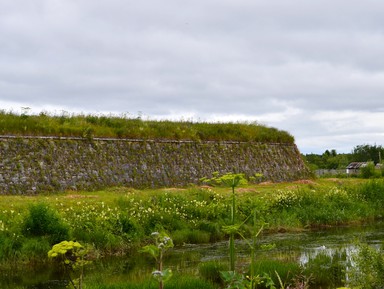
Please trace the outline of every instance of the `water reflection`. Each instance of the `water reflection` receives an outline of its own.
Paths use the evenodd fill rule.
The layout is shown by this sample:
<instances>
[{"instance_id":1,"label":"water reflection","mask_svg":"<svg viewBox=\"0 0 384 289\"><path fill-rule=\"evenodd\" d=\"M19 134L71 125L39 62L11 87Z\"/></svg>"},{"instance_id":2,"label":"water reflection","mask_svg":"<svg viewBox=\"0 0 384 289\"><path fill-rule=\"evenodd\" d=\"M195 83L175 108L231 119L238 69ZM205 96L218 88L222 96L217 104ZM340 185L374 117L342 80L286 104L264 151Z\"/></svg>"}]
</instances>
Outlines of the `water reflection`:
<instances>
[{"instance_id":1,"label":"water reflection","mask_svg":"<svg viewBox=\"0 0 384 289\"><path fill-rule=\"evenodd\" d=\"M358 227L350 227L295 233L263 234L258 241L258 245L273 244L277 245L271 250L267 251L259 249L256 253L258 259L273 259L283 261L297 262L304 267L309 266L327 266L339 272L351 265L351 256L356 250L356 241L362 241L377 246L383 245L384 237L384 223L378 223L374 225ZM171 268L175 271L186 273L196 273L199 263L213 260L228 262L228 242L219 242L214 244L194 245L186 245L174 248L166 258L165 266ZM141 255L122 258L112 258L95 262L92 269L88 270L87 274L111 275L115 278L123 278L127 280L141 276L147 276L151 272L155 265L152 260ZM0 288L39 288L43 289L52 288L58 289L66 287L59 275L48 268L43 268L39 271L27 272L14 272L3 275L0 282ZM245 241L238 240L236 246L238 264L250 264L250 249ZM27 278L30 273L32 278Z\"/></svg>"}]
</instances>

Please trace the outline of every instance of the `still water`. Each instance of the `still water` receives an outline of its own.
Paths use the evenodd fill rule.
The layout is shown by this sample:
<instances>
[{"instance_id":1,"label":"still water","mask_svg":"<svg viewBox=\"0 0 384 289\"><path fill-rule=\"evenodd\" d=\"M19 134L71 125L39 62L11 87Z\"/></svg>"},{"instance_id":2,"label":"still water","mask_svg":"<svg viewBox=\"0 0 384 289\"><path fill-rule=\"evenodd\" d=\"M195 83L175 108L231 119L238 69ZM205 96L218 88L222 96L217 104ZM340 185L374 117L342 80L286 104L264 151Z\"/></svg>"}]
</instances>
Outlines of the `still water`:
<instances>
[{"instance_id":1,"label":"still water","mask_svg":"<svg viewBox=\"0 0 384 289\"><path fill-rule=\"evenodd\" d=\"M269 251L261 250L257 251L257 258L268 258L285 261L294 261L304 266L319 254L326 254L332 257L341 252L348 258L355 248L357 240L379 247L384 241L384 223L380 222L373 225L346 227L296 233L265 234L258 239L259 245L272 244L276 246ZM165 267L172 268L173 272L196 273L199 263L213 260L228 262L228 242L219 242L214 244L194 245L186 245L173 248L166 256ZM121 278L127 280L141 276L148 276L154 267L153 262L141 254L123 257L116 257L94 262L91 268L87 269L87 275L100 274L107 278ZM51 268L36 268L26 271L1 272L0 288L57 289L65 288L65 283L62 275ZM249 264L250 249L245 241L238 240L236 244L237 264Z\"/></svg>"}]
</instances>

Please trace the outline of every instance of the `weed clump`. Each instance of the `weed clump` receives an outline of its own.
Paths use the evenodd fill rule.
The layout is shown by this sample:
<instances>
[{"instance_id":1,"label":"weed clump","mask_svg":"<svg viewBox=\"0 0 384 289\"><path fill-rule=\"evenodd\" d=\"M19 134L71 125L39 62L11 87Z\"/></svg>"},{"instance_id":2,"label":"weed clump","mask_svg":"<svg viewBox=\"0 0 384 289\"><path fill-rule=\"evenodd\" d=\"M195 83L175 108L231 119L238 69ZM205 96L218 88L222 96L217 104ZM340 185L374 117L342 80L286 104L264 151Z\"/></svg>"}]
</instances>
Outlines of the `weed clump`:
<instances>
[{"instance_id":1,"label":"weed clump","mask_svg":"<svg viewBox=\"0 0 384 289\"><path fill-rule=\"evenodd\" d=\"M39 203L29 206L29 214L25 217L24 222L22 226L22 232L25 236L34 237L42 237L46 238L51 245L59 242L68 238L69 236L69 228L61 219L57 212L52 209L43 203Z\"/></svg>"}]
</instances>

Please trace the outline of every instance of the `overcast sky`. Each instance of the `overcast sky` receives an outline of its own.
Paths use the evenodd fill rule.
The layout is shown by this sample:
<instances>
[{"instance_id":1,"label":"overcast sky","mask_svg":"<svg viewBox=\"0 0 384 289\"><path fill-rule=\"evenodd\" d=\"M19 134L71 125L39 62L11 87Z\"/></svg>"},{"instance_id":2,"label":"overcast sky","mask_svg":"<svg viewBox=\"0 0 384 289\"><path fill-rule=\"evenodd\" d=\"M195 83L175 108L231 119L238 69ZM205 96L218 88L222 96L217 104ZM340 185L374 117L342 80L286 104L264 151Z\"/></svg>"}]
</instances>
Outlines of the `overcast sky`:
<instances>
[{"instance_id":1,"label":"overcast sky","mask_svg":"<svg viewBox=\"0 0 384 289\"><path fill-rule=\"evenodd\" d=\"M67 112L76 113L141 115L151 119L182 119L198 121L254 121L290 132L302 153L322 153L327 149L336 149L338 153L349 153L358 144L384 145L384 0L195 0L191 1L171 0L0 0L0 105L2 109L20 112L22 107L30 107L32 112L47 111L53 113Z\"/></svg>"}]
</instances>

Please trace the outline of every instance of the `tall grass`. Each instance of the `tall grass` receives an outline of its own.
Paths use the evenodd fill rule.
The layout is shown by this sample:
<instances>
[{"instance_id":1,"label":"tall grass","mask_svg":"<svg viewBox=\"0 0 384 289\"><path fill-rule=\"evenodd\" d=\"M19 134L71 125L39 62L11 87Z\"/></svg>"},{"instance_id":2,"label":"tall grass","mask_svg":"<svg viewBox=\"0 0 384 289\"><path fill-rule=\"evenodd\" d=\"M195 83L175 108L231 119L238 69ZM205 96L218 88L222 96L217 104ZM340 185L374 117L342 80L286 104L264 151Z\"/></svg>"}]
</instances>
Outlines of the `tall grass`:
<instances>
[{"instance_id":1,"label":"tall grass","mask_svg":"<svg viewBox=\"0 0 384 289\"><path fill-rule=\"evenodd\" d=\"M382 212L384 208L384 181L380 180L373 180L353 188L337 187L320 188L316 190L312 189L287 190L277 191L272 200L267 219L272 226L277 226L288 227L292 224L298 224L302 227L310 227L333 226L355 222L361 222L383 218Z\"/></svg>"},{"instance_id":2,"label":"tall grass","mask_svg":"<svg viewBox=\"0 0 384 289\"><path fill-rule=\"evenodd\" d=\"M224 240L228 237L222 229L224 225L231 224L232 193L227 189L218 187L212 188L191 187L186 189L136 190L125 188L115 188L100 192L80 193L71 192L53 195L36 196L25 198L14 196L1 196L0 201L0 263L7 266L16 260L34 259L43 253L49 245L62 239L74 239L80 242L93 244L96 250L104 254L121 254L131 249L141 246L151 232L165 230L171 234L176 245L187 243L203 243ZM266 190L261 184L240 188L236 198L236 219L247 220L242 227L242 236L252 237L253 220L250 216L255 212L257 220L268 223L267 230L296 230L310 227L331 226L368 221L383 217L384 201L384 181L372 180L353 187L328 185L324 186L304 186L294 190L288 183L285 188L279 185L277 191L272 184L264 193L259 190Z\"/></svg>"},{"instance_id":3,"label":"tall grass","mask_svg":"<svg viewBox=\"0 0 384 289\"><path fill-rule=\"evenodd\" d=\"M114 138L144 139L163 140L182 140L205 141L244 141L284 143L293 143L295 138L287 132L255 123L217 123L182 121L168 121L144 120L140 118L131 118L125 115L118 116L112 115L101 115L91 114L87 115L81 114L71 114L64 112L60 115L51 114L42 112L38 115L29 115L26 113L19 114L0 110L0 134L21 136L25 135L36 136L76 137L89 138L97 137Z\"/></svg>"},{"instance_id":4,"label":"tall grass","mask_svg":"<svg viewBox=\"0 0 384 289\"><path fill-rule=\"evenodd\" d=\"M254 264L255 270L255 275L261 276L264 274L268 274L268 275L277 287L281 280L282 283L287 285L291 283L296 276L300 275L302 269L299 264L293 262L281 261L269 259L265 259L263 260L259 260ZM259 287L262 288L266 288L265 284L260 284ZM280 281L279 280L280 277Z\"/></svg>"},{"instance_id":5,"label":"tall grass","mask_svg":"<svg viewBox=\"0 0 384 289\"><path fill-rule=\"evenodd\" d=\"M150 280L146 280L139 282L132 282L122 281L112 284L106 284L101 280L98 282L87 282L86 289L157 289L159 285L155 282ZM167 283L166 288L169 289L181 289L179 288L188 289L197 289L195 288L204 289L213 289L218 287L205 280L192 276L179 275L174 277Z\"/></svg>"},{"instance_id":6,"label":"tall grass","mask_svg":"<svg viewBox=\"0 0 384 289\"><path fill-rule=\"evenodd\" d=\"M311 283L315 286L319 288L336 288L340 287L344 285L346 269L346 251L342 252L335 252L334 254L330 255L324 252L319 253L315 258L309 260L305 266L304 273L307 276L311 276L312 281Z\"/></svg>"},{"instance_id":7,"label":"tall grass","mask_svg":"<svg viewBox=\"0 0 384 289\"><path fill-rule=\"evenodd\" d=\"M349 279L347 283L352 288L360 288L369 289L384 288L384 252L383 248L377 248L364 244L359 244L356 251L353 256L353 265L348 272Z\"/></svg>"},{"instance_id":8,"label":"tall grass","mask_svg":"<svg viewBox=\"0 0 384 289\"><path fill-rule=\"evenodd\" d=\"M365 183L364 185L357 187L355 193L356 193L356 197L361 199L364 202L371 203L369 204L373 205L376 210L380 210L384 209L384 180L382 179L376 179L378 180L373 180Z\"/></svg>"},{"instance_id":9,"label":"tall grass","mask_svg":"<svg viewBox=\"0 0 384 289\"><path fill-rule=\"evenodd\" d=\"M226 271L228 266L226 264L216 261L208 261L200 264L198 268L199 272L199 275L206 280L215 284L223 285L223 280L221 277L220 272L222 271Z\"/></svg>"}]
</instances>

